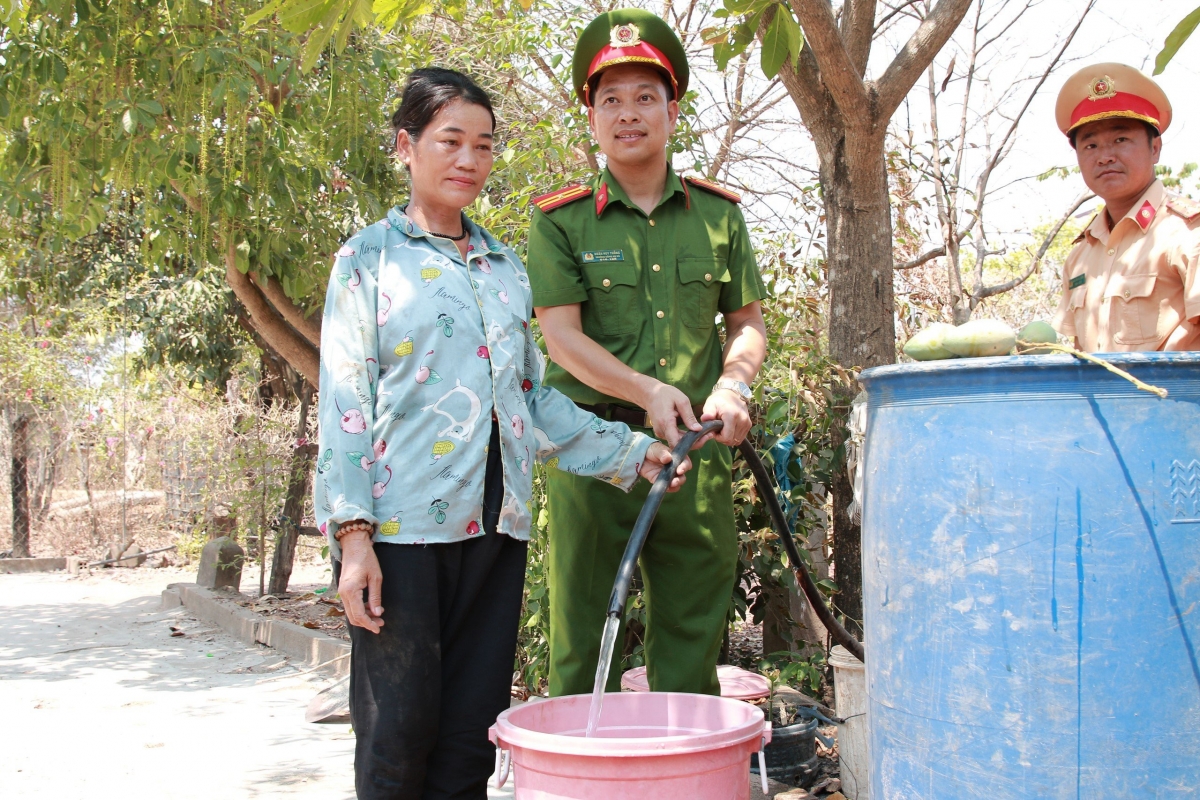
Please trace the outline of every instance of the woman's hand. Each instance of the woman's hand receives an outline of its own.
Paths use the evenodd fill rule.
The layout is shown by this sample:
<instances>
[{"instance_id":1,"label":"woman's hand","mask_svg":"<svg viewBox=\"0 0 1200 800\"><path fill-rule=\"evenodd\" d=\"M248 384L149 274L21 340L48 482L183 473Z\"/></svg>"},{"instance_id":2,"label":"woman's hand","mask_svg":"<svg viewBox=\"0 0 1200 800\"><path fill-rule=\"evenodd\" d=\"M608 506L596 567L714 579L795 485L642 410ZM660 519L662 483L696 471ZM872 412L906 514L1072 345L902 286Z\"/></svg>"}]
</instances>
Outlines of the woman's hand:
<instances>
[{"instance_id":1,"label":"woman's hand","mask_svg":"<svg viewBox=\"0 0 1200 800\"><path fill-rule=\"evenodd\" d=\"M338 586L338 591L343 603L347 621L351 624L378 634L383 625L381 599L382 573L368 532L357 530L342 537L339 543L342 548L342 565ZM364 608L363 589L369 590L367 604Z\"/></svg>"},{"instance_id":2,"label":"woman's hand","mask_svg":"<svg viewBox=\"0 0 1200 800\"><path fill-rule=\"evenodd\" d=\"M647 452L644 460L638 469L639 474L651 483L655 482L663 468L672 462L671 452L662 442L654 442ZM685 473L690 470L692 465L689 457L685 457L679 465L673 478L668 488L668 492L676 492L683 486L686 481Z\"/></svg>"}]
</instances>

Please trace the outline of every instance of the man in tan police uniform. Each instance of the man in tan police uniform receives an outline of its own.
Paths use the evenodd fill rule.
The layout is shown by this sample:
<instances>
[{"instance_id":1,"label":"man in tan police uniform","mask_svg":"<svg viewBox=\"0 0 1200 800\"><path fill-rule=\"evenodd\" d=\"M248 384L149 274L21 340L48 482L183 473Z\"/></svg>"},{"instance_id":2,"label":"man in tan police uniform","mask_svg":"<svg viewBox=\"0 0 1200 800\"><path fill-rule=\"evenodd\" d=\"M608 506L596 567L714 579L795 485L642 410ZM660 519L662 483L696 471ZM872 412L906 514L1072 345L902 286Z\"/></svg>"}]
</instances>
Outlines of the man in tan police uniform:
<instances>
[{"instance_id":1,"label":"man in tan police uniform","mask_svg":"<svg viewBox=\"0 0 1200 800\"><path fill-rule=\"evenodd\" d=\"M1069 78L1058 95L1056 121L1075 149L1084 183L1106 203L1078 237L1063 269L1064 292L1053 325L1064 336L1074 337L1076 347L1087 352L1108 352L1200 349L1200 287L1197 283L1197 262L1200 258L1200 204L1168 193L1153 172L1161 151L1161 135L1171 123L1172 111L1168 99L1156 83L1132 67L1114 63L1102 63L1085 68Z\"/></svg>"}]
</instances>

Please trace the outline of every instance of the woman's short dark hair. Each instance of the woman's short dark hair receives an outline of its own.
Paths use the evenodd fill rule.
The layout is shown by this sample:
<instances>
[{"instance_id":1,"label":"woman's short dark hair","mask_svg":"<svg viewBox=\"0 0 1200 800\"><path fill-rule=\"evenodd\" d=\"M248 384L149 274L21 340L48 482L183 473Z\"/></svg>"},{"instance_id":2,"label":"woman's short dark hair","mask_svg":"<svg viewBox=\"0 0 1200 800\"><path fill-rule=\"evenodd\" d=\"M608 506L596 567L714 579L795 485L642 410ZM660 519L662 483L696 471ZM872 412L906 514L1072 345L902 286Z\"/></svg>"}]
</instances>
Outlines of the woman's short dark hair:
<instances>
[{"instance_id":1,"label":"woman's short dark hair","mask_svg":"<svg viewBox=\"0 0 1200 800\"><path fill-rule=\"evenodd\" d=\"M496 122L490 99L486 92L465 74L454 70L436 67L428 67L415 70L409 75L403 91L401 103L392 116L393 135L404 129L414 141L421 135L437 113L455 101L460 100L483 107L491 115L493 131Z\"/></svg>"}]
</instances>

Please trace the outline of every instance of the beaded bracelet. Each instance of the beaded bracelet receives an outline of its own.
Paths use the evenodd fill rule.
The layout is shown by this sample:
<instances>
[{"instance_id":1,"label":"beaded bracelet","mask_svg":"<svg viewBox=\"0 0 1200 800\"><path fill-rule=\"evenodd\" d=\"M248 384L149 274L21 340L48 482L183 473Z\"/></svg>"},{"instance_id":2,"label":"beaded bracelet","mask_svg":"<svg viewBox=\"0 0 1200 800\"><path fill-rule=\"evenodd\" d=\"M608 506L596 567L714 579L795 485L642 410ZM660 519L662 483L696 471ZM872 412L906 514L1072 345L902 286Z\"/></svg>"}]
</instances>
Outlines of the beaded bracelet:
<instances>
[{"instance_id":1,"label":"beaded bracelet","mask_svg":"<svg viewBox=\"0 0 1200 800\"><path fill-rule=\"evenodd\" d=\"M361 530L369 535L373 535L374 529L373 524L362 520L356 520L338 527L334 535L335 541L340 541L344 535Z\"/></svg>"}]
</instances>

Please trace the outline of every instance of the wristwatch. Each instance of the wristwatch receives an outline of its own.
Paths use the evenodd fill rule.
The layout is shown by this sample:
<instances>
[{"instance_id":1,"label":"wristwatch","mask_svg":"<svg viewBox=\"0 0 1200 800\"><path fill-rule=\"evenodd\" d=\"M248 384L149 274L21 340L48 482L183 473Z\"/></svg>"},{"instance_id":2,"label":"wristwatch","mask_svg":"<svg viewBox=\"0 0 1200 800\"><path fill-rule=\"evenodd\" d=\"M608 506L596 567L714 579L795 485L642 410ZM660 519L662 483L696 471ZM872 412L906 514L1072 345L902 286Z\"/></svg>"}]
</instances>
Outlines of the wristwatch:
<instances>
[{"instance_id":1,"label":"wristwatch","mask_svg":"<svg viewBox=\"0 0 1200 800\"><path fill-rule=\"evenodd\" d=\"M725 378L721 378L714 384L713 391L724 389L732 391L738 394L742 399L748 403L753 396L750 387L744 382Z\"/></svg>"}]
</instances>

